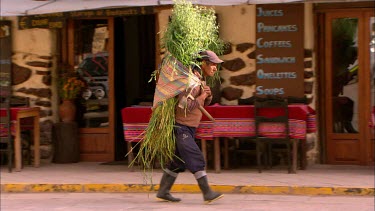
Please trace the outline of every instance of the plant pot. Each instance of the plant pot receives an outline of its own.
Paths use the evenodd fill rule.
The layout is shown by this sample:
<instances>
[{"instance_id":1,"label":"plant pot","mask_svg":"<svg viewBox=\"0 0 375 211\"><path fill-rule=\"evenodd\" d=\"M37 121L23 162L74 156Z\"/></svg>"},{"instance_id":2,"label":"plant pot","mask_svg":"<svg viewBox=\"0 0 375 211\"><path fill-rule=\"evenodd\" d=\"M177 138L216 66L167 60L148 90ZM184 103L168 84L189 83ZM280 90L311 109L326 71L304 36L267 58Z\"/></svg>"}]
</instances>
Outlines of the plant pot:
<instances>
[{"instance_id":1,"label":"plant pot","mask_svg":"<svg viewBox=\"0 0 375 211\"><path fill-rule=\"evenodd\" d=\"M73 122L75 121L76 113L76 106L74 100L63 100L59 107L59 115L62 122Z\"/></svg>"}]
</instances>

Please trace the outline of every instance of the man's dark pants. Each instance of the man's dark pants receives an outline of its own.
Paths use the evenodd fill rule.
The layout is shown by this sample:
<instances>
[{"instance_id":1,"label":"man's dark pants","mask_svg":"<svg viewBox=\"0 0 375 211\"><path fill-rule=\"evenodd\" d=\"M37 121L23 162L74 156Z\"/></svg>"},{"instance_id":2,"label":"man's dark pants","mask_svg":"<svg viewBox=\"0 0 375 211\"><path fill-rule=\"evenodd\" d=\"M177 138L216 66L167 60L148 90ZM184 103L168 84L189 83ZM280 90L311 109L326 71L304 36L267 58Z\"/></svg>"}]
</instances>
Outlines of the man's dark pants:
<instances>
[{"instance_id":1,"label":"man's dark pants","mask_svg":"<svg viewBox=\"0 0 375 211\"><path fill-rule=\"evenodd\" d=\"M195 141L195 137L196 127L190 127L180 124L176 123L174 130L176 139L176 148L175 153L176 157L174 159L168 167L168 169L176 173L182 172L188 169L192 173L205 170L205 163L203 155L200 149Z\"/></svg>"}]
</instances>

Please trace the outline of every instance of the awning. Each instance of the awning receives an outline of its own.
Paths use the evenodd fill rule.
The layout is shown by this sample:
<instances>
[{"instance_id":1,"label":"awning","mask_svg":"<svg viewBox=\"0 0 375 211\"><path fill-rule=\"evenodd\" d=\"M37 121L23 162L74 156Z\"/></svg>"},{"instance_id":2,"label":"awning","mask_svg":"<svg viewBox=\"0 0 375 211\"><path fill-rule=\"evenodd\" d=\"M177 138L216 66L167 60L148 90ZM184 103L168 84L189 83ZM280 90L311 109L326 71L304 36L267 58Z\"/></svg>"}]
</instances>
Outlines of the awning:
<instances>
[{"instance_id":1,"label":"awning","mask_svg":"<svg viewBox=\"0 0 375 211\"><path fill-rule=\"evenodd\" d=\"M148 6L169 5L173 4L172 0L0 0L0 16L16 16L31 15L52 13L72 11L88 10L109 8L122 7ZM224 6L244 4L273 3L282 3L297 2L300 0L192 0L194 4L218 6Z\"/></svg>"},{"instance_id":2,"label":"awning","mask_svg":"<svg viewBox=\"0 0 375 211\"><path fill-rule=\"evenodd\" d=\"M173 0L0 0L0 16L17 16L32 15L63 12L72 11L88 10L109 8L124 7L150 6L165 5L169 5L173 4ZM373 0L191 0L192 3L201 5L224 6L247 4L260 4L281 3L304 2L348 2L369 1Z\"/></svg>"}]
</instances>

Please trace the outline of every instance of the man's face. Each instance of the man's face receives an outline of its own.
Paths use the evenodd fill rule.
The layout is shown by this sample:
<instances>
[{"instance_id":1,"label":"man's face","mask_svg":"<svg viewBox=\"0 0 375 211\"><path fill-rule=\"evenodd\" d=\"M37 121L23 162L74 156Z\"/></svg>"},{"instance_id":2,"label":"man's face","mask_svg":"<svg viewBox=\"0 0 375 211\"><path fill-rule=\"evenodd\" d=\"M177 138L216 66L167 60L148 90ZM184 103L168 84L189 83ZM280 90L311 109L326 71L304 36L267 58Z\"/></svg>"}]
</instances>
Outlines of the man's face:
<instances>
[{"instance_id":1,"label":"man's face","mask_svg":"<svg viewBox=\"0 0 375 211\"><path fill-rule=\"evenodd\" d=\"M214 75L217 70L217 64L215 63L209 62L211 61L204 60L202 64L202 68L201 66L203 73L203 75L207 76L211 76L212 77Z\"/></svg>"}]
</instances>

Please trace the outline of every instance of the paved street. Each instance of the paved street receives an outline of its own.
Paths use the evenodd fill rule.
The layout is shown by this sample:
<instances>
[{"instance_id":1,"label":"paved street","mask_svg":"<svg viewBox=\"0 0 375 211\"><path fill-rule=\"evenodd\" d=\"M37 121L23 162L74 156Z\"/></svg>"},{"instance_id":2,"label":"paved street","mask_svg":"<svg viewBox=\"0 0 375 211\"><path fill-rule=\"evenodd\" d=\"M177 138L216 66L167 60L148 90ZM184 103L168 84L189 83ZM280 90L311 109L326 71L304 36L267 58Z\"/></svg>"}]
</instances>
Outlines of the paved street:
<instances>
[{"instance_id":1,"label":"paved street","mask_svg":"<svg viewBox=\"0 0 375 211\"><path fill-rule=\"evenodd\" d=\"M302 196L280 195L264 195L242 194L225 194L224 198L209 205L203 205L202 194L193 194L175 193L174 196L182 198L182 202L176 203L156 202L154 193L150 194L144 193L1 193L1 211L29 211L33 210L44 211L62 210L77 211L103 211L109 210L113 211L122 210L130 210L135 211L142 210L185 211L183 210L196 211L201 210L205 211L210 210L263 210L267 211L272 210L289 210L319 211L330 210L351 211L355 210L366 211L374 211L374 197L338 196Z\"/></svg>"}]
</instances>

